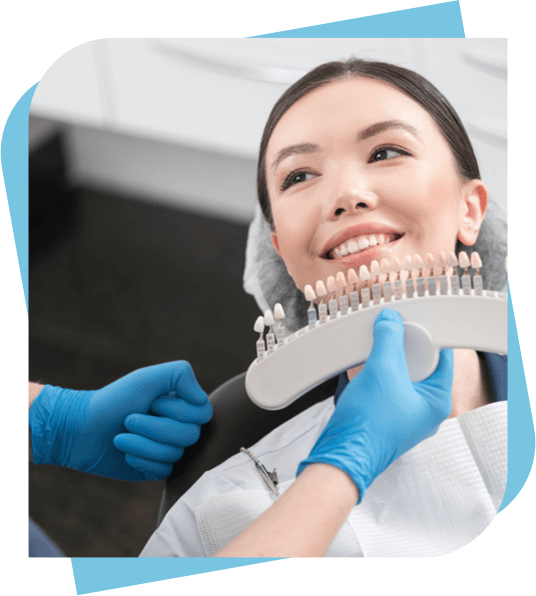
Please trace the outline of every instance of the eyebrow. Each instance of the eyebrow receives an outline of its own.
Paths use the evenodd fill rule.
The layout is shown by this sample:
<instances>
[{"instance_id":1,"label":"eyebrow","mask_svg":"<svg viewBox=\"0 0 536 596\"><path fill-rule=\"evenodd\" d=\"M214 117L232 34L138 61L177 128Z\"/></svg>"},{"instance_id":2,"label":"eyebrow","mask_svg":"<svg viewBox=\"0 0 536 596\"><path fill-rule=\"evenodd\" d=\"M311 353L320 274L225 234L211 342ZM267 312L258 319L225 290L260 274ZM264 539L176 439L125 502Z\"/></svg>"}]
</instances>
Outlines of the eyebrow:
<instances>
[{"instance_id":1,"label":"eyebrow","mask_svg":"<svg viewBox=\"0 0 536 596\"><path fill-rule=\"evenodd\" d=\"M370 138L387 130L396 129L400 129L405 130L419 139L417 131L413 126L403 121L397 120L390 120L373 124L362 131L358 134L357 139L359 142ZM281 162L288 157L295 155L312 153L321 151L322 149L319 145L311 143L302 143L289 146L281 150L272 163L271 169L275 171Z\"/></svg>"}]
</instances>

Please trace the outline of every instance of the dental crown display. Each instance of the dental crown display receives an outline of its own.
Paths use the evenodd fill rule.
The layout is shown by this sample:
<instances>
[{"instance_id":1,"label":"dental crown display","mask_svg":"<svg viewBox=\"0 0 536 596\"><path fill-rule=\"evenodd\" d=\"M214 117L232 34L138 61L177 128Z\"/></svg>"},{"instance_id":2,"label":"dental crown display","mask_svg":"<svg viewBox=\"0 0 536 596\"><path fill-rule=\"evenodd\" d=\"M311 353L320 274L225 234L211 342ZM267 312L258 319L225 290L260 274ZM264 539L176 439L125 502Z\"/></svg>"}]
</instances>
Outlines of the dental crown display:
<instances>
[{"instance_id":1,"label":"dental crown display","mask_svg":"<svg viewBox=\"0 0 536 596\"><path fill-rule=\"evenodd\" d=\"M465 252L446 254L442 252L436 257L428 253L423 260L419 255L408 255L401 261L397 258L371 262L370 269L363 264L357 273L353 268L316 282L315 288L305 285L304 294L310 305L307 312L308 325L287 337L284 324L284 310L280 303L257 319L253 329L261 335L256 343L257 357L249 367L246 377L246 389L253 402L264 409L275 410L284 408L322 382L366 361L372 348L374 320L383 308L396 309L404 320L404 335L406 358L410 378L415 382L425 379L436 369L441 348L462 348L507 355L507 293L483 290L481 271L482 263L478 253L472 252L470 260ZM366 248L373 242L384 243L390 241L381 234L349 242L330 251L329 256L335 258ZM458 266L464 270L460 280L456 270ZM401 280L401 271L407 271L407 280ZM425 277L422 269L427 269L430 274ZM434 267L441 272L434 276ZM380 283L381 274L387 278Z\"/></svg>"}]
</instances>

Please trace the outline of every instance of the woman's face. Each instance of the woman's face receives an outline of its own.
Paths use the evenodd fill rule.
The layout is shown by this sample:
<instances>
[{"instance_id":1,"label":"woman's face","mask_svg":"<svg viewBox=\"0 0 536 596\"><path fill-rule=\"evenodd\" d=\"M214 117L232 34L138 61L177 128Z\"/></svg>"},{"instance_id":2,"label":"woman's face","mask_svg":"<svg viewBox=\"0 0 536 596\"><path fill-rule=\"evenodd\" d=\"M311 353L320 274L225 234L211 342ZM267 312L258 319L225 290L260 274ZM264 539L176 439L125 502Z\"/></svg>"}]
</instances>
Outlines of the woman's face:
<instances>
[{"instance_id":1,"label":"woman's face","mask_svg":"<svg viewBox=\"0 0 536 596\"><path fill-rule=\"evenodd\" d=\"M474 244L487 204L487 192L481 181L463 182L459 176L451 150L432 117L412 99L385 83L365 78L354 78L326 85L301 98L283 116L273 131L266 151L266 175L275 229L271 240L299 289L351 268L358 270L362 264L369 266L372 260L403 258L408 255L454 251L457 238L467 245Z\"/></svg>"}]
</instances>

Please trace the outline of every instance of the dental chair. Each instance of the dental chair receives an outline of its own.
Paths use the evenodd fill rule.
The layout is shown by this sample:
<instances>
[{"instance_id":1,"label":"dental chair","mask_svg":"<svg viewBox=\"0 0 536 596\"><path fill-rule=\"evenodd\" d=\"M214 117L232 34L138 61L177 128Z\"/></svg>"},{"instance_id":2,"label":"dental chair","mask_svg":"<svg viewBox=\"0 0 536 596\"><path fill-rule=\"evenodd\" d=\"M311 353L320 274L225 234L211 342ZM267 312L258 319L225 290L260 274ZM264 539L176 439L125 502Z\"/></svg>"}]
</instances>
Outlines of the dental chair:
<instances>
[{"instance_id":1,"label":"dental chair","mask_svg":"<svg viewBox=\"0 0 536 596\"><path fill-rule=\"evenodd\" d=\"M245 372L226 382L208 396L214 410L213 419L202 427L200 438L196 444L186 449L183 456L175 465L171 476L167 479L160 505L157 522L157 527L175 502L207 471L239 452L241 447L249 448L272 430L311 406L334 395L339 377L333 378L318 386L284 409L273 411L264 410L253 404L246 393L245 384Z\"/></svg>"}]
</instances>

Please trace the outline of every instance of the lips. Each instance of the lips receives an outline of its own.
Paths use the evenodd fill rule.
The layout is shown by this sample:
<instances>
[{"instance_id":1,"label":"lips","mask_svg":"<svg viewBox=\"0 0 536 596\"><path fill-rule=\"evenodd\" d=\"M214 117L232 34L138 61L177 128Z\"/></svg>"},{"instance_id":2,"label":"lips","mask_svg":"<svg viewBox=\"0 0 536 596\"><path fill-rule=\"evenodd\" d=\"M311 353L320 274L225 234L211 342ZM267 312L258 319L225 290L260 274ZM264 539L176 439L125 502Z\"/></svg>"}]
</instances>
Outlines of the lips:
<instances>
[{"instance_id":1,"label":"lips","mask_svg":"<svg viewBox=\"0 0 536 596\"><path fill-rule=\"evenodd\" d=\"M341 258L368 250L371 247L379 246L395 242L401 238L404 234L396 229L380 224L368 223L351 226L338 234L333 236L325 245L320 254L322 258L329 260Z\"/></svg>"}]
</instances>

